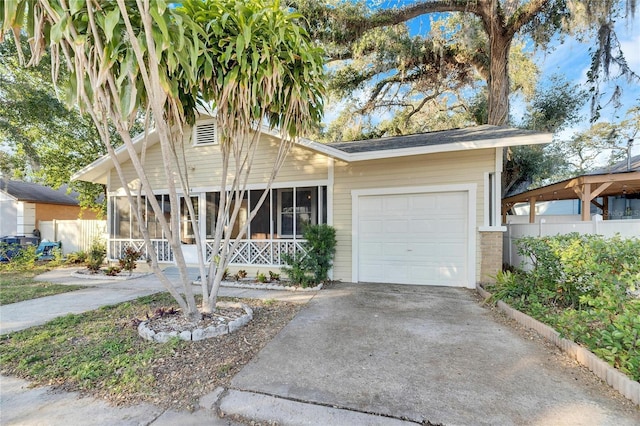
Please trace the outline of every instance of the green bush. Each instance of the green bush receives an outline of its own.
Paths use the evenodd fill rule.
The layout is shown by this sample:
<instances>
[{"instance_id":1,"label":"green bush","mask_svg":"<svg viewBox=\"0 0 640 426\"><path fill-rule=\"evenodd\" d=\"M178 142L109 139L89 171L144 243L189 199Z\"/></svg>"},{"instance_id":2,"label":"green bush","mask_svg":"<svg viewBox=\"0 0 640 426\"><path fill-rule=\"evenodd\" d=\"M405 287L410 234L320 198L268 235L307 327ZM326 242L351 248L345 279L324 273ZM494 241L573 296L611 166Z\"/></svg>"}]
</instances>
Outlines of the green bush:
<instances>
[{"instance_id":1,"label":"green bush","mask_svg":"<svg viewBox=\"0 0 640 426\"><path fill-rule=\"evenodd\" d=\"M618 236L612 238L590 235L569 234L561 236L536 238L528 237L518 241L519 254L530 257L532 271L500 272L496 278L496 284L487 288L493 293L493 298L503 300L512 306L554 327L563 335L587 347L596 354L634 379L640 381L640 299L633 296L640 283L640 242L637 238L623 239Z\"/></svg>"},{"instance_id":2,"label":"green bush","mask_svg":"<svg viewBox=\"0 0 640 426\"><path fill-rule=\"evenodd\" d=\"M22 246L18 251L16 255L10 259L9 265L9 269L17 271L19 270L22 271L31 269L35 267L37 259L36 251L38 246L29 244L31 245Z\"/></svg>"},{"instance_id":3,"label":"green bush","mask_svg":"<svg viewBox=\"0 0 640 426\"><path fill-rule=\"evenodd\" d=\"M303 287L314 286L327 280L329 271L332 265L336 247L335 229L329 225L323 224L318 225L310 225L306 227L303 233L303 237L306 241L303 245L306 254L301 256L292 256L284 253L283 259L288 266L281 268L295 284L299 284Z\"/></svg>"},{"instance_id":4,"label":"green bush","mask_svg":"<svg viewBox=\"0 0 640 426\"><path fill-rule=\"evenodd\" d=\"M78 252L73 252L68 254L66 258L66 263L69 264L83 264L87 261L87 257L88 257L87 253L83 251L76 251Z\"/></svg>"},{"instance_id":5,"label":"green bush","mask_svg":"<svg viewBox=\"0 0 640 426\"><path fill-rule=\"evenodd\" d=\"M138 259L142 256L141 252L130 246L125 248L124 253L119 259L119 265L120 269L129 272L130 276L132 272L136 267L137 265L136 263Z\"/></svg>"},{"instance_id":6,"label":"green bush","mask_svg":"<svg viewBox=\"0 0 640 426\"><path fill-rule=\"evenodd\" d=\"M90 271L95 272L99 271L104 262L106 258L106 246L103 240L98 239L93 241L91 246L87 254L86 266Z\"/></svg>"}]
</instances>

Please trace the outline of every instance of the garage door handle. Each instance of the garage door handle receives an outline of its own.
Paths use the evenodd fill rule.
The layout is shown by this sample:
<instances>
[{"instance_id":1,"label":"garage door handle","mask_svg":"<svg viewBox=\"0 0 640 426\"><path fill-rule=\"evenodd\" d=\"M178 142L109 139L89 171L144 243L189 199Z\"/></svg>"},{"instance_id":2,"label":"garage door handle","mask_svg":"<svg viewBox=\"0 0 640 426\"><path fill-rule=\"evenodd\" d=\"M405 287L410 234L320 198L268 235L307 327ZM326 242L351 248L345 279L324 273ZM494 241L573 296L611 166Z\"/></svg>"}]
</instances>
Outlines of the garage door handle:
<instances>
[{"instance_id":1,"label":"garage door handle","mask_svg":"<svg viewBox=\"0 0 640 426\"><path fill-rule=\"evenodd\" d=\"M407 249L408 252L414 251L411 249Z\"/></svg>"}]
</instances>

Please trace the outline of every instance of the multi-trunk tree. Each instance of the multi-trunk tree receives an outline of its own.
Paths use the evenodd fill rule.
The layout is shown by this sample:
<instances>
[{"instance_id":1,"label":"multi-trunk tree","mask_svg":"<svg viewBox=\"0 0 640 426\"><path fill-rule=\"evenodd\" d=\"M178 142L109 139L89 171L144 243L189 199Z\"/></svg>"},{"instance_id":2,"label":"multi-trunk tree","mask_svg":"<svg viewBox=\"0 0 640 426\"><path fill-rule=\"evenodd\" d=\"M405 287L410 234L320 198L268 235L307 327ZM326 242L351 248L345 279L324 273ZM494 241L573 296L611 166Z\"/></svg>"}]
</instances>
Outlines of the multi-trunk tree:
<instances>
[{"instance_id":1,"label":"multi-trunk tree","mask_svg":"<svg viewBox=\"0 0 640 426\"><path fill-rule=\"evenodd\" d=\"M12 30L17 42L21 31L27 31L31 51L30 64L37 64L47 48L51 51L54 82L60 67L66 67L71 75L66 92L69 100L91 115L135 214L156 276L173 296L186 315L196 318L199 314L179 238L179 194L189 194L188 172L179 159L184 129L195 122L198 104L203 101L216 110L220 130L219 139L223 166L221 199L215 236L220 251L208 268L191 197L184 197L196 238L202 283L203 311L214 311L222 274L230 259L232 241L225 220L235 221L240 204L233 201L243 196L262 125L279 130L281 137L280 159L274 166L270 184L296 136L319 120L322 111L323 75L323 53L310 40L305 30L297 25L298 16L280 7L278 0L186 0L177 8L161 0L99 2L79 0L14 0L2 2L1 31ZM130 133L138 110L145 111L159 139L171 209L170 219L166 219L156 199L144 166L145 149L138 153ZM149 203L173 251L180 278L181 292L162 272L142 213L145 201ZM135 182L127 179L115 151L108 127L109 118L122 140L136 174Z\"/></svg>"}]
</instances>

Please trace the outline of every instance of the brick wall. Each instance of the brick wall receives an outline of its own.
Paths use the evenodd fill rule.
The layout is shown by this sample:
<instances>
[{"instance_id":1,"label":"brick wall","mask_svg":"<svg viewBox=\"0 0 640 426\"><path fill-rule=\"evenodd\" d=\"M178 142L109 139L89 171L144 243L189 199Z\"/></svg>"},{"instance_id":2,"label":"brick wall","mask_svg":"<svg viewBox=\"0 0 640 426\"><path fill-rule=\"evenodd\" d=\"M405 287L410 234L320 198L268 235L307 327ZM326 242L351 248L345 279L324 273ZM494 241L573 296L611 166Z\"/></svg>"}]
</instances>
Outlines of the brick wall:
<instances>
[{"instance_id":1,"label":"brick wall","mask_svg":"<svg viewBox=\"0 0 640 426\"><path fill-rule=\"evenodd\" d=\"M480 274L480 281L484 283L495 282L495 275L501 270L502 266L503 236L502 232L491 231L489 232L480 232L481 267Z\"/></svg>"}]
</instances>

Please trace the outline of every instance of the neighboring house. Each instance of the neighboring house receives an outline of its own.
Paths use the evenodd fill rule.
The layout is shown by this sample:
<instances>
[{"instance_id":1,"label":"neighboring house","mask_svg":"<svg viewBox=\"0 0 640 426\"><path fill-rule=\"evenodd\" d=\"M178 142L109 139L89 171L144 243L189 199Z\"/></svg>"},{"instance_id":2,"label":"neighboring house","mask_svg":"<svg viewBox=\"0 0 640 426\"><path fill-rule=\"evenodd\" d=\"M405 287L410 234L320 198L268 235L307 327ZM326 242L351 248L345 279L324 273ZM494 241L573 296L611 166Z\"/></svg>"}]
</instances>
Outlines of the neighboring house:
<instances>
[{"instance_id":1,"label":"neighboring house","mask_svg":"<svg viewBox=\"0 0 640 426\"><path fill-rule=\"evenodd\" d=\"M301 139L289 154L265 203L251 223L249 231L232 260L232 268L266 272L282 265L280 254L297 249L301 241L303 224L327 223L335 227L337 235L337 250L333 272L333 279L356 282L377 282L474 287L479 280L486 280L502 266L502 237L499 211L503 147L517 145L549 143L552 135L486 125L478 127L364 141L324 144ZM202 238L207 243L207 258L211 260L213 227L219 191L219 148L216 141L215 118L202 116L193 132L185 132L185 142L180 155L184 155L189 169L190 195L197 206ZM115 260L129 244L144 250L144 243L111 160L107 155L82 169L73 178L108 185L109 256ZM241 222L245 221L267 181L279 140L273 132L264 132L251 172L248 194L243 201ZM145 162L156 197L167 213L169 202L164 182L164 169L156 134L152 132L149 136ZM173 256L149 206L145 213L153 241L162 262L173 262ZM194 233L185 219L181 217L181 239L187 252L193 250ZM126 176L135 176L127 152L120 148L118 155ZM130 177L129 187L136 188L138 183ZM140 149L143 141L139 137L135 142Z\"/></svg>"},{"instance_id":2,"label":"neighboring house","mask_svg":"<svg viewBox=\"0 0 640 426\"><path fill-rule=\"evenodd\" d=\"M67 194L65 188L57 190L37 184L0 178L0 236L14 235L28 236L33 235L33 231L38 228L40 221L79 219L81 209L76 198ZM88 212L85 216L89 218L96 218L93 213Z\"/></svg>"}]
</instances>

